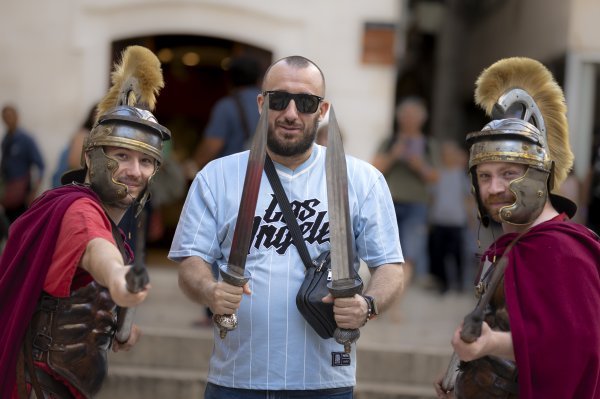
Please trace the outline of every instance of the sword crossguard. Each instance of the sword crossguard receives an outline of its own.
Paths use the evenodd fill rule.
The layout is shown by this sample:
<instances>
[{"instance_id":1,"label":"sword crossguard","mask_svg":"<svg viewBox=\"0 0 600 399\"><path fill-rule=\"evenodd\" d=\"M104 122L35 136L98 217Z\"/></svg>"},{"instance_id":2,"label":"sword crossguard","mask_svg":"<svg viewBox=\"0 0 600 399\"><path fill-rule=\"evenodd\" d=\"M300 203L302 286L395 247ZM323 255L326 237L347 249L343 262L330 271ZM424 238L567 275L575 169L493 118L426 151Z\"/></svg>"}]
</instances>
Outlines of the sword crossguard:
<instances>
[{"instance_id":1,"label":"sword crossguard","mask_svg":"<svg viewBox=\"0 0 600 399\"><path fill-rule=\"evenodd\" d=\"M328 283L327 287L334 298L340 298L351 297L358 293L361 293L363 288L363 281L359 278L353 278L345 279ZM345 353L351 353L351 345L359 339L360 335L360 329L343 329L338 327L334 332L334 338L336 342L344 346Z\"/></svg>"},{"instance_id":2,"label":"sword crossguard","mask_svg":"<svg viewBox=\"0 0 600 399\"><path fill-rule=\"evenodd\" d=\"M240 268L230 265L225 265L220 268L220 274L223 279L223 281L229 284L240 287L247 283L250 279L250 273ZM223 315L215 314L213 317L213 321L219 329L219 334L221 339L225 338L228 332L233 330L238 326L237 317L235 314L227 314Z\"/></svg>"}]
</instances>

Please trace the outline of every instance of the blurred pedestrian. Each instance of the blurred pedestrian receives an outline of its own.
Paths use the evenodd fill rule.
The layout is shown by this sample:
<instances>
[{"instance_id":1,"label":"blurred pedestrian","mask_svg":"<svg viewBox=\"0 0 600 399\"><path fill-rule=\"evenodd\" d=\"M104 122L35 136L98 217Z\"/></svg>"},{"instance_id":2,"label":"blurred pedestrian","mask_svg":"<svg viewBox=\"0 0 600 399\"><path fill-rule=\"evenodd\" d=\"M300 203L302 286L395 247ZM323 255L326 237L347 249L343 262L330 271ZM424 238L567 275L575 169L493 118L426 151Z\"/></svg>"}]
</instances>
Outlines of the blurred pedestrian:
<instances>
[{"instance_id":1,"label":"blurred pedestrian","mask_svg":"<svg viewBox=\"0 0 600 399\"><path fill-rule=\"evenodd\" d=\"M3 193L1 203L4 208L5 214L11 223L19 216L24 213L39 191L44 172L45 165L37 144L31 135L19 126L19 116L16 108L11 105L5 105L2 110L2 117L6 127L6 132L1 144L1 151L2 157L0 165L0 174L3 185Z\"/></svg>"},{"instance_id":2,"label":"blurred pedestrian","mask_svg":"<svg viewBox=\"0 0 600 399\"><path fill-rule=\"evenodd\" d=\"M80 168L82 165L82 150L85 138L88 136L94 124L96 113L96 108L97 104L94 104L89 110L85 119L80 126L69 140L59 156L58 164L52 178L52 187L59 187L61 184L61 176L66 172L70 170Z\"/></svg>"},{"instance_id":3,"label":"blurred pedestrian","mask_svg":"<svg viewBox=\"0 0 600 399\"><path fill-rule=\"evenodd\" d=\"M390 189L394 203L401 242L407 268L407 282L410 278L410 270L413 269L414 277L420 283L425 283L429 274L427 245L428 237L428 208L429 196L427 184L435 180L435 170L431 165L427 138L423 132L423 128L428 116L427 109L424 101L418 97L407 97L398 104L396 111L397 129L380 147L372 162L373 165L383 173Z\"/></svg>"},{"instance_id":4,"label":"blurred pedestrian","mask_svg":"<svg viewBox=\"0 0 600 399\"><path fill-rule=\"evenodd\" d=\"M600 235L600 134L596 133L597 142L594 147L591 163L585 182L584 196L586 208L585 223L588 227Z\"/></svg>"},{"instance_id":5,"label":"blurred pedestrian","mask_svg":"<svg viewBox=\"0 0 600 399\"><path fill-rule=\"evenodd\" d=\"M214 159L242 151L247 148L258 122L259 114L256 103L257 97L260 93L259 82L261 72L258 60L248 55L232 57L228 71L230 94L216 102L211 112L210 118L204 131L203 137L195 150L193 157L194 164L190 171L197 171L201 169L209 162ZM191 181L194 177L195 172L188 176Z\"/></svg>"},{"instance_id":6,"label":"blurred pedestrian","mask_svg":"<svg viewBox=\"0 0 600 399\"><path fill-rule=\"evenodd\" d=\"M440 147L441 162L437 172L437 179L431 186L431 206L429 211L430 217L429 253L431 274L436 278L439 291L444 294L450 287L450 281L448 273L453 263L454 269L455 285L458 291L462 291L464 282L463 273L464 255L463 257L465 233L469 219L468 212L471 208L470 183L467 176L467 154L455 141L444 141Z\"/></svg>"}]
</instances>

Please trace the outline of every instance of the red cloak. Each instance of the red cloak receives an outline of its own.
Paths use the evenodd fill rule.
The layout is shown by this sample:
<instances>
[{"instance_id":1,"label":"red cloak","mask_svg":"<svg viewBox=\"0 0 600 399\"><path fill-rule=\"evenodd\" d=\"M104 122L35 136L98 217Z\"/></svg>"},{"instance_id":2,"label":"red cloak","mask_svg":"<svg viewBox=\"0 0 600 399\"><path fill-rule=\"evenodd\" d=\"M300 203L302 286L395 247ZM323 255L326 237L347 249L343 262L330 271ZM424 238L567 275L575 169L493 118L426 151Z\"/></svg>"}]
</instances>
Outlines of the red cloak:
<instances>
[{"instance_id":1,"label":"red cloak","mask_svg":"<svg viewBox=\"0 0 600 399\"><path fill-rule=\"evenodd\" d=\"M520 398L600 398L600 239L584 226L570 222L552 220L531 228L516 244L508 254L509 263L505 273L505 291L515 355L519 376ZM499 238L488 253L501 255L506 247L517 235L510 233Z\"/></svg>"},{"instance_id":2,"label":"red cloak","mask_svg":"<svg viewBox=\"0 0 600 399\"><path fill-rule=\"evenodd\" d=\"M29 209L11 225L7 243L0 259L0 318L3 326L0 330L0 398L10 398L15 383L17 358L25 331L35 309L50 263L63 217L69 206L76 200L85 197L100 202L96 194L86 187L70 185L47 191L34 202Z\"/></svg>"}]
</instances>

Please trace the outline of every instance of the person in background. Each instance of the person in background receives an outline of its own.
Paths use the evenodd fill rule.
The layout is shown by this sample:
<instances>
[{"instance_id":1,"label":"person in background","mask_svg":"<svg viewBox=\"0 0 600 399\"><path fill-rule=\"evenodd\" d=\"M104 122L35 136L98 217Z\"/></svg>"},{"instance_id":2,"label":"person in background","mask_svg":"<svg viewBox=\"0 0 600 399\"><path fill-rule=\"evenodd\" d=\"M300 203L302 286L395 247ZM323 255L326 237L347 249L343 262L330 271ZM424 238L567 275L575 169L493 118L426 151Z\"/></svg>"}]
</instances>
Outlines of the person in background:
<instances>
[{"instance_id":1,"label":"person in background","mask_svg":"<svg viewBox=\"0 0 600 399\"><path fill-rule=\"evenodd\" d=\"M179 263L179 284L184 293L195 302L206 305L216 314L237 314L238 327L221 338L217 327L204 399L229 398L259 399L267 397L322 398L352 399L356 376L356 349L349 354L333 338L323 339L308 324L296 307L296 295L304 279L306 269L291 238L270 184L264 173L260 183L250 247L245 267L253 277L242 287L234 286L214 276L212 264L226 265L232 252L232 237L236 223L249 155L246 151L212 161L198 173L189 191L168 257ZM267 69L258 101L259 110L268 98L267 154L271 159L292 206L298 210L298 223L312 260L330 249L328 206L325 170L325 148L314 143L319 123L328 111L330 104L325 98L325 79L319 67L302 56L291 56L276 61ZM358 269L362 258L372 274L363 295L333 299L330 294L323 299L332 304L337 325L344 329L357 329L389 307L400 294L403 286L403 259L396 225L393 221L393 205L384 177L369 164L348 156L350 226L355 237L353 266Z\"/></svg>"},{"instance_id":2,"label":"person in background","mask_svg":"<svg viewBox=\"0 0 600 399\"><path fill-rule=\"evenodd\" d=\"M58 165L52 177L52 187L59 187L61 184L61 178L63 174L70 170L78 168L81 166L81 158L84 141L88 136L96 119L96 110L97 104L94 104L89 110L87 115L84 121L71 138L59 156Z\"/></svg>"},{"instance_id":3,"label":"person in background","mask_svg":"<svg viewBox=\"0 0 600 399\"><path fill-rule=\"evenodd\" d=\"M248 55L232 57L228 72L231 88L229 95L217 101L213 108L202 138L194 153L195 171L201 170L211 160L247 149L259 119L259 113L256 107L256 99L260 92L259 84L260 74L260 65L256 59ZM189 177L193 179L193 175Z\"/></svg>"},{"instance_id":4,"label":"person in background","mask_svg":"<svg viewBox=\"0 0 600 399\"><path fill-rule=\"evenodd\" d=\"M470 190L470 183L466 174L467 156L464 150L454 141L443 141L440 148L441 164L437 171L437 180L430 186L432 202L429 211L430 219L429 254L431 274L437 279L437 287L442 294L446 293L450 287L450 280L448 274L451 270L449 265L453 263L456 288L459 292L463 290L464 277L463 276L465 232L469 223L469 214L468 210L472 209L472 204Z\"/></svg>"},{"instance_id":5,"label":"person in background","mask_svg":"<svg viewBox=\"0 0 600 399\"><path fill-rule=\"evenodd\" d=\"M585 211L583 217L585 225L587 226L598 234L600 234L600 129L596 130L590 166L588 172L584 181L582 197L585 207Z\"/></svg>"},{"instance_id":6,"label":"person in background","mask_svg":"<svg viewBox=\"0 0 600 399\"><path fill-rule=\"evenodd\" d=\"M45 166L43 158L35 141L31 135L19 126L19 116L16 108L11 105L5 105L2 110L2 117L6 127L6 132L1 144L1 152L0 175L3 186L3 193L1 202L6 216L11 223L25 211L38 193L44 173Z\"/></svg>"},{"instance_id":7,"label":"person in background","mask_svg":"<svg viewBox=\"0 0 600 399\"><path fill-rule=\"evenodd\" d=\"M372 161L373 165L382 172L385 177L393 198L400 237L407 267L407 281L414 277L418 283L426 283L429 272L427 243L428 239L428 213L429 201L428 184L436 180L436 172L429 159L427 138L422 130L427 119L427 111L424 101L417 97L407 97L400 102L396 109L397 129L389 139L385 140Z\"/></svg>"},{"instance_id":8,"label":"person in background","mask_svg":"<svg viewBox=\"0 0 600 399\"><path fill-rule=\"evenodd\" d=\"M491 218L501 224L504 232L483 254L479 294L485 295L485 290L494 289L485 310L483 321L463 324L455 330L452 343L455 352L461 360L453 390L444 390L439 381L435 388L439 398L600 398L600 262L600 238L584 226L569 221L577 209L573 202L554 193L567 177L573 163L563 91L546 67L534 59L515 57L500 60L484 70L477 80L475 101L494 119L479 131L467 135L470 156L469 167L482 224L486 225ZM491 276L497 270L501 273L499 286L490 287ZM506 261L506 269L498 269L500 264Z\"/></svg>"}]
</instances>

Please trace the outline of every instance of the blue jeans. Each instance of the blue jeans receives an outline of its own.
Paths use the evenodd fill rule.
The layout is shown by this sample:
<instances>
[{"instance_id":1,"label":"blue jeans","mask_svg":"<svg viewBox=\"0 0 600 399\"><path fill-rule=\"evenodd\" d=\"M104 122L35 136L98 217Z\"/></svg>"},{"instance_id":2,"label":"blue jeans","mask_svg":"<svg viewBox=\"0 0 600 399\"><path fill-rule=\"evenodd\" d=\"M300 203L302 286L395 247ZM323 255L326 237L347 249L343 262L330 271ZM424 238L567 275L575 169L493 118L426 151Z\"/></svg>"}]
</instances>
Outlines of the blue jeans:
<instances>
[{"instance_id":1,"label":"blue jeans","mask_svg":"<svg viewBox=\"0 0 600 399\"><path fill-rule=\"evenodd\" d=\"M308 390L281 390L277 391L242 389L225 387L217 385L211 383L207 383L204 399L290 399L294 398L331 399L353 399L353 387L334 388L330 389Z\"/></svg>"},{"instance_id":2,"label":"blue jeans","mask_svg":"<svg viewBox=\"0 0 600 399\"><path fill-rule=\"evenodd\" d=\"M400 242L405 260L413 263L414 269L415 277L425 277L429 272L428 247L427 243L428 239L428 208L427 204L417 203L404 203L394 202L394 203L400 238Z\"/></svg>"}]
</instances>

